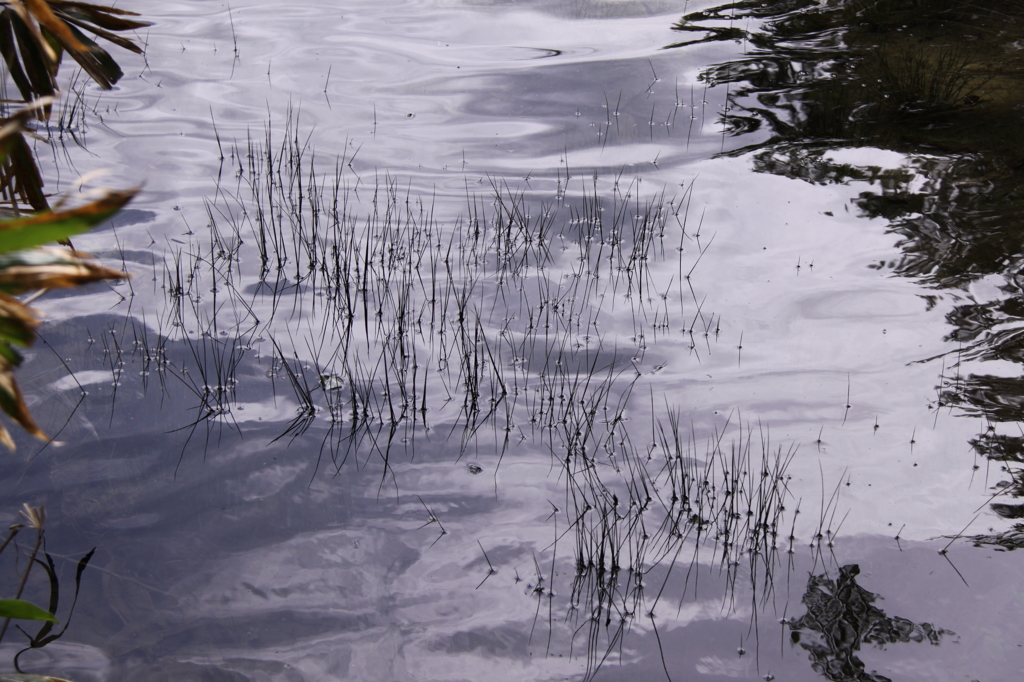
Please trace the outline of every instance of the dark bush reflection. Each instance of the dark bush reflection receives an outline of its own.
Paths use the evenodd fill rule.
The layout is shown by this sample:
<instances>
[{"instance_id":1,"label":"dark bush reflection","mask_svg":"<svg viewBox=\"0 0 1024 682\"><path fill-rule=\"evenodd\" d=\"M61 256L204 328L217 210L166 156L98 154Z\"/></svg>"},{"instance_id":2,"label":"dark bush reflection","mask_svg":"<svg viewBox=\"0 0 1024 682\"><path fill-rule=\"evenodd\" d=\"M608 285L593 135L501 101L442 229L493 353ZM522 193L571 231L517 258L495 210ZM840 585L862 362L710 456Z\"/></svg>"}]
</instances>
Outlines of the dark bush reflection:
<instances>
[{"instance_id":1,"label":"dark bush reflection","mask_svg":"<svg viewBox=\"0 0 1024 682\"><path fill-rule=\"evenodd\" d=\"M915 623L904 618L888 616L872 602L879 596L866 590L858 584L856 578L860 571L859 566L854 564L842 567L837 578L833 579L824 574L810 576L802 601L808 610L803 616L790 622L790 639L809 653L813 668L828 679L837 682L889 682L889 678L865 670L865 664L856 656L863 643L882 646L899 642L927 642L938 645L943 635L950 634L927 623Z\"/></svg>"},{"instance_id":2,"label":"dark bush reflection","mask_svg":"<svg viewBox=\"0 0 1024 682\"><path fill-rule=\"evenodd\" d=\"M1006 0L983 4L914 0L835 0L824 3L790 0L778 2L738 2L683 17L674 27L685 38L669 47L724 40L742 41L747 49L741 58L709 67L702 75L710 84L728 84L730 94L721 118L727 134L750 141L725 154L752 154L755 170L822 184L870 181L872 189L861 194L855 205L865 217L883 218L900 238L898 259L873 265L953 296L958 303L947 316L957 348L946 362L939 406L954 406L962 413L984 417L991 424L1024 422L1024 377L960 372L960 362L1000 360L1020 365L1024 360L1024 137L1018 124L1024 93L1017 85L1024 72L1024 52L1017 47L1024 36L1024 5ZM826 152L845 147L877 147L907 155L906 168L892 171L832 162ZM980 454L1001 462L1011 478L999 491L1011 497L1024 496L1020 441L991 449L984 437L974 444ZM1017 546L1022 527L1007 535L977 536L977 543ZM967 288L985 278L997 293L988 300L977 299ZM993 509L1005 517L1006 501L1002 498ZM943 293L924 297L931 304Z\"/></svg>"}]
</instances>

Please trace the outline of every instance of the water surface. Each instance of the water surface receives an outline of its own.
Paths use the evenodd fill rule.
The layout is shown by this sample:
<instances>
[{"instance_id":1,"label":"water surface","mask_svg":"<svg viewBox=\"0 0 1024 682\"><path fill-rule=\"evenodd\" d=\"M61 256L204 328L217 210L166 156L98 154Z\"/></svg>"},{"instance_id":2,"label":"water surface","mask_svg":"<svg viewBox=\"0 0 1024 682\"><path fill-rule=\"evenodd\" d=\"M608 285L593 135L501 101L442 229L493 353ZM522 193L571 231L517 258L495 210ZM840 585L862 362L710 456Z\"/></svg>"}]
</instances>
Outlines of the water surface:
<instances>
[{"instance_id":1,"label":"water surface","mask_svg":"<svg viewBox=\"0 0 1024 682\"><path fill-rule=\"evenodd\" d=\"M22 377L41 423L61 442L42 449L26 440L4 463L7 500L47 504L50 548L70 582L76 558L96 546L71 626L62 640L21 659L25 666L78 679L692 679L903 680L1008 679L1022 664L1014 556L1013 503L1016 473L998 470L1019 451L1013 344L1014 257L970 258L971 248L1015 254L999 213L976 245L965 217L1009 185L977 164L1005 164L980 142L942 149L935 139L904 139L902 119L857 131L814 128L810 92L840 71L838 30L798 2L767 16L744 6L687 20L741 31L698 43L681 18L712 3L440 3L241 5L178 2L137 8L153 21L145 60L122 59L127 75L113 92L83 91L94 110L81 147L52 168L48 188L65 191L75 174L108 166L112 185L146 184L130 210L76 245L134 273L132 282L39 301L50 322ZM965 94L949 116L966 117L964 98L1003 102L991 89Z\"/></svg>"}]
</instances>

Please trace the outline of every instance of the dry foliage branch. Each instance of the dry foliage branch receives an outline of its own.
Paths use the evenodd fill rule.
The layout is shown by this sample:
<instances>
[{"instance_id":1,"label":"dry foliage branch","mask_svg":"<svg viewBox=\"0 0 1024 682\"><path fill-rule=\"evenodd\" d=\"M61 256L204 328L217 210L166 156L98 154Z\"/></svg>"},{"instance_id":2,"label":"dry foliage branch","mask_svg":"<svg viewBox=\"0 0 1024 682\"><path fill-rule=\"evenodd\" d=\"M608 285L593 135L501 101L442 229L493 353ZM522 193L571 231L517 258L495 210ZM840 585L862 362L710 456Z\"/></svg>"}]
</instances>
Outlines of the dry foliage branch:
<instances>
[{"instance_id":1,"label":"dry foliage branch","mask_svg":"<svg viewBox=\"0 0 1024 682\"><path fill-rule=\"evenodd\" d=\"M13 217L0 223L0 409L33 436L47 438L33 419L13 374L23 360L17 349L33 343L40 320L36 311L14 297L18 294L61 287L72 287L99 280L124 278L124 273L101 266L71 247L68 239L110 218L134 196L136 191L107 191L99 198L76 207L50 210L41 174L29 139L34 136L31 121L49 119L58 86L56 77L65 52L101 87L109 90L124 74L117 62L92 38L101 39L135 53L143 52L137 43L119 33L150 26L133 12L109 6L62 0L0 0L0 67L22 95L25 107L0 120L0 197ZM13 449L14 441L9 430L0 424L0 442ZM56 242L68 247L45 246Z\"/></svg>"}]
</instances>

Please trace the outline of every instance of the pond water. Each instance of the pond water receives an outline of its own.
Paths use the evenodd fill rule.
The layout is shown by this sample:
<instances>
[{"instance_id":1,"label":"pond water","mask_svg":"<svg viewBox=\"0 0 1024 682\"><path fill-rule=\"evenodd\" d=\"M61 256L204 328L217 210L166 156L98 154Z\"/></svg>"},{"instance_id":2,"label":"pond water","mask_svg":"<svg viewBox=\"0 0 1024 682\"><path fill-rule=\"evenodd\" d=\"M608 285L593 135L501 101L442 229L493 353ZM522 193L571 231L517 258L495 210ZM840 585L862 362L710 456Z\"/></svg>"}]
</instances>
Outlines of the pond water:
<instances>
[{"instance_id":1,"label":"pond water","mask_svg":"<svg viewBox=\"0 0 1024 682\"><path fill-rule=\"evenodd\" d=\"M75 245L133 274L132 281L38 300L49 322L19 377L40 425L57 440L43 448L26 437L0 464L6 506L46 503L49 541L68 605L78 559L95 546L66 635L19 658L23 669L79 680L552 680L556 679L1009 680L1024 666L1023 604L1017 585L1021 478L1020 295L1019 144L1014 128L1017 8L997 6L964 19L952 3L804 3L584 2L245 2L141 2L132 7L152 22L145 57L117 55L127 76L109 93L89 85L66 96L86 103L86 115L50 157L47 190L70 193L78 175L108 168L105 185L144 187L129 209Z\"/></svg>"}]
</instances>

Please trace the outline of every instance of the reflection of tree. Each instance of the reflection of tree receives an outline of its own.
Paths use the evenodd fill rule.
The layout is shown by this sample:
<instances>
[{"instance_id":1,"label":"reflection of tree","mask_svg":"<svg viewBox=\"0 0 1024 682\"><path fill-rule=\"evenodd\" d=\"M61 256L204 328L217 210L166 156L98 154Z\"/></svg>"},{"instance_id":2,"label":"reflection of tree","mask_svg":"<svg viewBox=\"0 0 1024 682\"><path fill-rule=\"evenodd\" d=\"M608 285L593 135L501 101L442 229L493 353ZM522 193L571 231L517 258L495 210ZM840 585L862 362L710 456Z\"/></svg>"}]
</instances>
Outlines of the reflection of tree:
<instances>
[{"instance_id":1,"label":"reflection of tree","mask_svg":"<svg viewBox=\"0 0 1024 682\"><path fill-rule=\"evenodd\" d=\"M742 58L709 67L702 76L710 83L729 84L729 101L722 120L735 135L759 131L769 137L729 153L754 153L755 170L795 177L818 183L843 183L853 180L880 180L870 170L830 162L824 153L837 147L866 146L893 150L916 157L914 172L883 179L880 191L863 195L859 205L866 215L887 217L903 237L904 259L895 266L898 273L940 288L957 288L988 274L1017 274L1007 268L1015 255L1024 267L1024 222L1016 218L1024 204L1024 135L1018 131L1016 107L1024 104L1024 95L1012 80L1024 72L1024 59L1002 60L997 74L978 60L1003 53L1003 48L1024 33L1005 29L1024 23L1024 8L1005 1L987 4L987 11L941 1L924 4L911 0L850 0L824 3L793 0L782 2L740 2L687 16L673 28L703 36L676 45L741 37L750 47ZM972 61L960 44L969 38L990 38L998 30L1005 34L971 50L979 56ZM753 20L759 20L758 31L739 30ZM729 30L714 23L727 20Z\"/></svg>"},{"instance_id":2,"label":"reflection of tree","mask_svg":"<svg viewBox=\"0 0 1024 682\"><path fill-rule=\"evenodd\" d=\"M867 181L873 186L855 202L865 216L886 219L899 237L900 258L875 265L939 290L961 290L982 279L996 284L997 294L986 301L963 295L947 318L953 329L948 339L959 344L956 361L1000 361L1024 364L1024 132L1019 125L1019 111L1024 108L1024 91L1017 85L1024 74L1024 53L1015 46L1024 41L1024 6L1014 0L997 0L982 4L937 0L925 3L915 0L748 0L685 16L673 27L687 38L669 47L721 40L741 40L747 50L740 58L710 67L702 74L709 83L729 85L728 99L721 121L733 136L747 135L751 143L726 154L751 154L755 170L822 184ZM940 402L999 423L1024 422L1024 378L960 373L945 381ZM874 147L906 154L909 167L894 172L832 162L826 152L841 147ZM1006 459L980 447L981 454L1002 461L1012 476L1007 492L1024 497L1024 458Z\"/></svg>"},{"instance_id":3,"label":"reflection of tree","mask_svg":"<svg viewBox=\"0 0 1024 682\"><path fill-rule=\"evenodd\" d=\"M890 617L873 604L877 596L858 585L856 579L860 569L856 564L841 567L839 577L834 580L823 574L810 576L803 600L808 612L800 618L790 622L791 640L809 652L813 668L828 679L837 682L888 682L888 678L865 670L864 664L856 655L862 644L873 644L877 646L899 642L928 642L936 645L947 631L938 629L927 623L918 624L903 618Z\"/></svg>"},{"instance_id":4,"label":"reflection of tree","mask_svg":"<svg viewBox=\"0 0 1024 682\"><path fill-rule=\"evenodd\" d=\"M1014 520L1024 519L1024 504L1011 502L1016 498L1020 498L1024 493L1024 433L1020 436L1011 436L997 433L992 426L970 442L977 453L992 461L1000 462L1011 478L999 482L996 487L999 492L998 501L990 504L990 508L1003 518ZM1010 550L1024 547L1024 523L1015 523L1010 529L994 533L974 535L970 538L976 546L985 545ZM1024 404L1024 383L1016 379L1015 395L1018 411Z\"/></svg>"}]
</instances>

